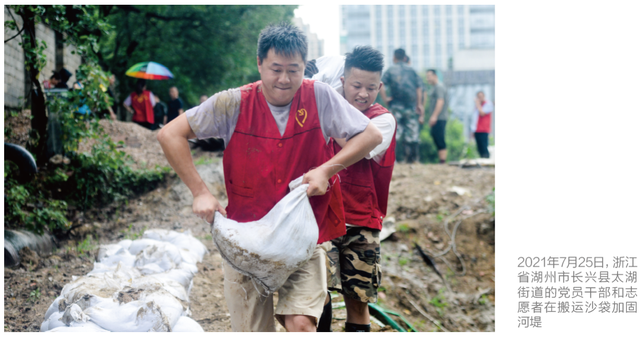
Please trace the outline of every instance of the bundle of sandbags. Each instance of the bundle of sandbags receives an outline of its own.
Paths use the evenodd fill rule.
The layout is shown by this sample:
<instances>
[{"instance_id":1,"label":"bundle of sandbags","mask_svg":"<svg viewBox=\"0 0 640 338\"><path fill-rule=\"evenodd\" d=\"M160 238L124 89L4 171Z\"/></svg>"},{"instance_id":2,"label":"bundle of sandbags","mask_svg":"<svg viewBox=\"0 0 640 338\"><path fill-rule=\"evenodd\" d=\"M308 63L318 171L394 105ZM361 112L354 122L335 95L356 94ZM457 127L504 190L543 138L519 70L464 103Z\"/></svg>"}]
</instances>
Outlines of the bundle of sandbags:
<instances>
[{"instance_id":1,"label":"bundle of sandbags","mask_svg":"<svg viewBox=\"0 0 640 338\"><path fill-rule=\"evenodd\" d=\"M72 278L72 282L66 285L45 314L45 319L41 327L41 332L76 331L145 332L204 332L200 325L189 317L189 295L197 268L196 263L201 262L208 249L188 231L181 233L174 231L158 229L144 231L143 238L136 240L123 240L116 244L101 245L93 270L85 276Z\"/></svg>"}]
</instances>

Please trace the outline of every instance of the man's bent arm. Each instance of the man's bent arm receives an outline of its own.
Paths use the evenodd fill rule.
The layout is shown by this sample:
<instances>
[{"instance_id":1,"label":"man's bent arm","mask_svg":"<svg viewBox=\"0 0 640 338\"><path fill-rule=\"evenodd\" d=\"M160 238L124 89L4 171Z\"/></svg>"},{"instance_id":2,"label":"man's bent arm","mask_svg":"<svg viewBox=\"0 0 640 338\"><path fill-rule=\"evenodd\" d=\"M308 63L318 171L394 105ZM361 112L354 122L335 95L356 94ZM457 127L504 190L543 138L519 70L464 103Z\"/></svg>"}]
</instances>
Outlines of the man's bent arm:
<instances>
[{"instance_id":1,"label":"man's bent arm","mask_svg":"<svg viewBox=\"0 0 640 338\"><path fill-rule=\"evenodd\" d=\"M188 143L188 139L196 138L195 134L188 123L186 114L181 114L169 124L163 127L158 134L157 138L171 166L189 189L194 197L193 210L200 218L205 218L207 222L212 223L214 212L218 211L225 215L226 213L215 197L211 194L195 168Z\"/></svg>"},{"instance_id":2,"label":"man's bent arm","mask_svg":"<svg viewBox=\"0 0 640 338\"><path fill-rule=\"evenodd\" d=\"M436 119L438 119L437 118L441 112L442 109L444 105L444 99L437 99L435 108L431 116L431 118Z\"/></svg>"},{"instance_id":3,"label":"man's bent arm","mask_svg":"<svg viewBox=\"0 0 640 338\"><path fill-rule=\"evenodd\" d=\"M311 170L304 175L303 183L309 183L310 185L307 191L308 196L323 195L326 191L327 187L325 184L330 178L341 170L361 160L378 145L382 142L382 134L370 121L365 130L347 141L342 150L329 160L319 167Z\"/></svg>"}]
</instances>

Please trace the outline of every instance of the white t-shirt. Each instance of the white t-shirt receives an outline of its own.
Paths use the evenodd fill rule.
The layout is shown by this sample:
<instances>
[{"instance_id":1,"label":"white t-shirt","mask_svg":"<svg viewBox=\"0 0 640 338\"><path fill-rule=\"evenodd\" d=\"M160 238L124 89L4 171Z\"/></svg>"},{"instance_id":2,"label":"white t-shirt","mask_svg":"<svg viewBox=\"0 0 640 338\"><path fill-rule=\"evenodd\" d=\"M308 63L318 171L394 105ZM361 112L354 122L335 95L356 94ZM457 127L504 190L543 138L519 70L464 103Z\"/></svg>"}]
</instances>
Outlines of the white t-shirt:
<instances>
[{"instance_id":1,"label":"white t-shirt","mask_svg":"<svg viewBox=\"0 0 640 338\"><path fill-rule=\"evenodd\" d=\"M241 94L240 87L220 92L214 95L201 104L186 111L186 115L191 128L199 139L210 138L222 138L227 146L228 145L237 123L240 112ZM344 138L349 139L365 130L370 120L348 102L327 84L320 82L314 82L314 90L321 129L326 143L331 138ZM284 134L289 116L290 105L279 107L268 104L281 135Z\"/></svg>"}]
</instances>

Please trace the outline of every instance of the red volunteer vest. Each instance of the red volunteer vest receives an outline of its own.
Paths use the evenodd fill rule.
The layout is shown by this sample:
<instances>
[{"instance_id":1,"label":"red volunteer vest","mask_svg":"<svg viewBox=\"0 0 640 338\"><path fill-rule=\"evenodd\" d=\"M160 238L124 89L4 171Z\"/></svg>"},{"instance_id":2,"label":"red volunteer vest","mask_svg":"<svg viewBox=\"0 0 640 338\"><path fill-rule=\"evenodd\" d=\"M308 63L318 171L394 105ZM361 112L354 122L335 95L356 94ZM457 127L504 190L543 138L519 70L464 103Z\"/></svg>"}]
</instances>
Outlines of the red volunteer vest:
<instances>
[{"instance_id":1,"label":"red volunteer vest","mask_svg":"<svg viewBox=\"0 0 640 338\"><path fill-rule=\"evenodd\" d=\"M341 172L341 186L343 197L346 223L353 225L366 227L379 230L382 228L382 221L386 214L389 194L389 190L395 159L395 147L396 143L394 130L393 138L380 163L373 160L363 159L349 167ZM379 104L375 104L368 109L364 113L368 118L372 119L389 111ZM342 148L335 142L334 147L336 153Z\"/></svg>"},{"instance_id":2,"label":"red volunteer vest","mask_svg":"<svg viewBox=\"0 0 640 338\"><path fill-rule=\"evenodd\" d=\"M491 112L487 112L484 116L479 116L478 119L476 130L477 133L490 133L491 127ZM484 105L484 100L480 105Z\"/></svg>"},{"instance_id":3,"label":"red volunteer vest","mask_svg":"<svg viewBox=\"0 0 640 338\"><path fill-rule=\"evenodd\" d=\"M139 96L135 91L131 95L131 105L134 110L134 113L132 117L132 121L139 122L147 122L153 124L154 122L154 116L153 107L150 101L150 91L144 90Z\"/></svg>"},{"instance_id":4,"label":"red volunteer vest","mask_svg":"<svg viewBox=\"0 0 640 338\"><path fill-rule=\"evenodd\" d=\"M316 104L313 81L303 80L302 86L296 93L293 99L284 135L281 136L276 123L261 90L262 81L242 86L240 112L234 132L224 152L223 162L225 181L229 203L226 209L229 218L239 222L248 222L258 220L267 214L269 210L289 192L288 184L310 170L323 164L334 155L332 141L327 145L322 134ZM325 195L311 197L310 201L319 229L319 244L346 234L339 179L335 176L331 180L332 185Z\"/></svg>"}]
</instances>

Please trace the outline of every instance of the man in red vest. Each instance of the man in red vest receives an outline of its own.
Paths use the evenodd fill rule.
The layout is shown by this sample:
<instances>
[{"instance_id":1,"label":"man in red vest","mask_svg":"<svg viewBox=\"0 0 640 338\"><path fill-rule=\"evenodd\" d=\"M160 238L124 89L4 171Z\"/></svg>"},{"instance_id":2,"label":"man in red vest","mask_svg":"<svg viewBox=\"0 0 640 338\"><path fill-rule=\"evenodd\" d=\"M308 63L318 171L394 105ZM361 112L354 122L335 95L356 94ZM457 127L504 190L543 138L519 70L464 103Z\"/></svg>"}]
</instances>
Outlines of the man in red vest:
<instances>
[{"instance_id":1,"label":"man in red vest","mask_svg":"<svg viewBox=\"0 0 640 338\"><path fill-rule=\"evenodd\" d=\"M380 260L380 244L379 235L386 212L389 189L395 158L395 143L396 121L392 114L382 106L374 103L382 85L381 74L384 65L382 53L369 46L357 46L352 53L347 54L343 63L344 71L333 69L343 65L338 62L340 57L328 57L336 60L317 59L318 73L313 78L321 78L329 83L336 83L330 74L345 74L340 78L342 86L336 87L337 92L342 92L347 101L370 119L383 135L383 141L363 159L343 171L340 175L347 230L346 235L323 244L329 254L328 288L343 293L347 312L345 332L370 332L370 319L367 304L377 302L377 289L381 281ZM330 331L331 315L330 297L327 297L324 311L320 321L319 330ZM336 139L334 146L337 152L345 144L344 140ZM327 65L327 69L323 69L323 65Z\"/></svg>"},{"instance_id":2,"label":"man in red vest","mask_svg":"<svg viewBox=\"0 0 640 338\"><path fill-rule=\"evenodd\" d=\"M170 164L194 195L193 212L212 224L215 210L238 222L254 221L263 217L288 191L289 182L304 174L303 183L309 183L307 193L319 227L319 244L341 236L346 232L339 184L336 175L339 171L360 160L382 141L381 133L369 120L326 84L303 79L307 52L306 37L297 27L285 23L265 28L259 35L257 63L261 81L215 94L200 105L179 116L160 131L158 138ZM326 251L318 245L310 261L291 275L278 292L278 302L275 312L276 318L289 331L315 331L323 306L327 291L326 276ZM275 331L272 295L264 297L254 287L250 279L224 264L225 296L231 317L233 331ZM225 209L211 194L197 172L190 154L188 138L223 138L226 146L223 159L225 183L229 202ZM340 153L334 154L332 139L347 139Z\"/></svg>"}]
</instances>

